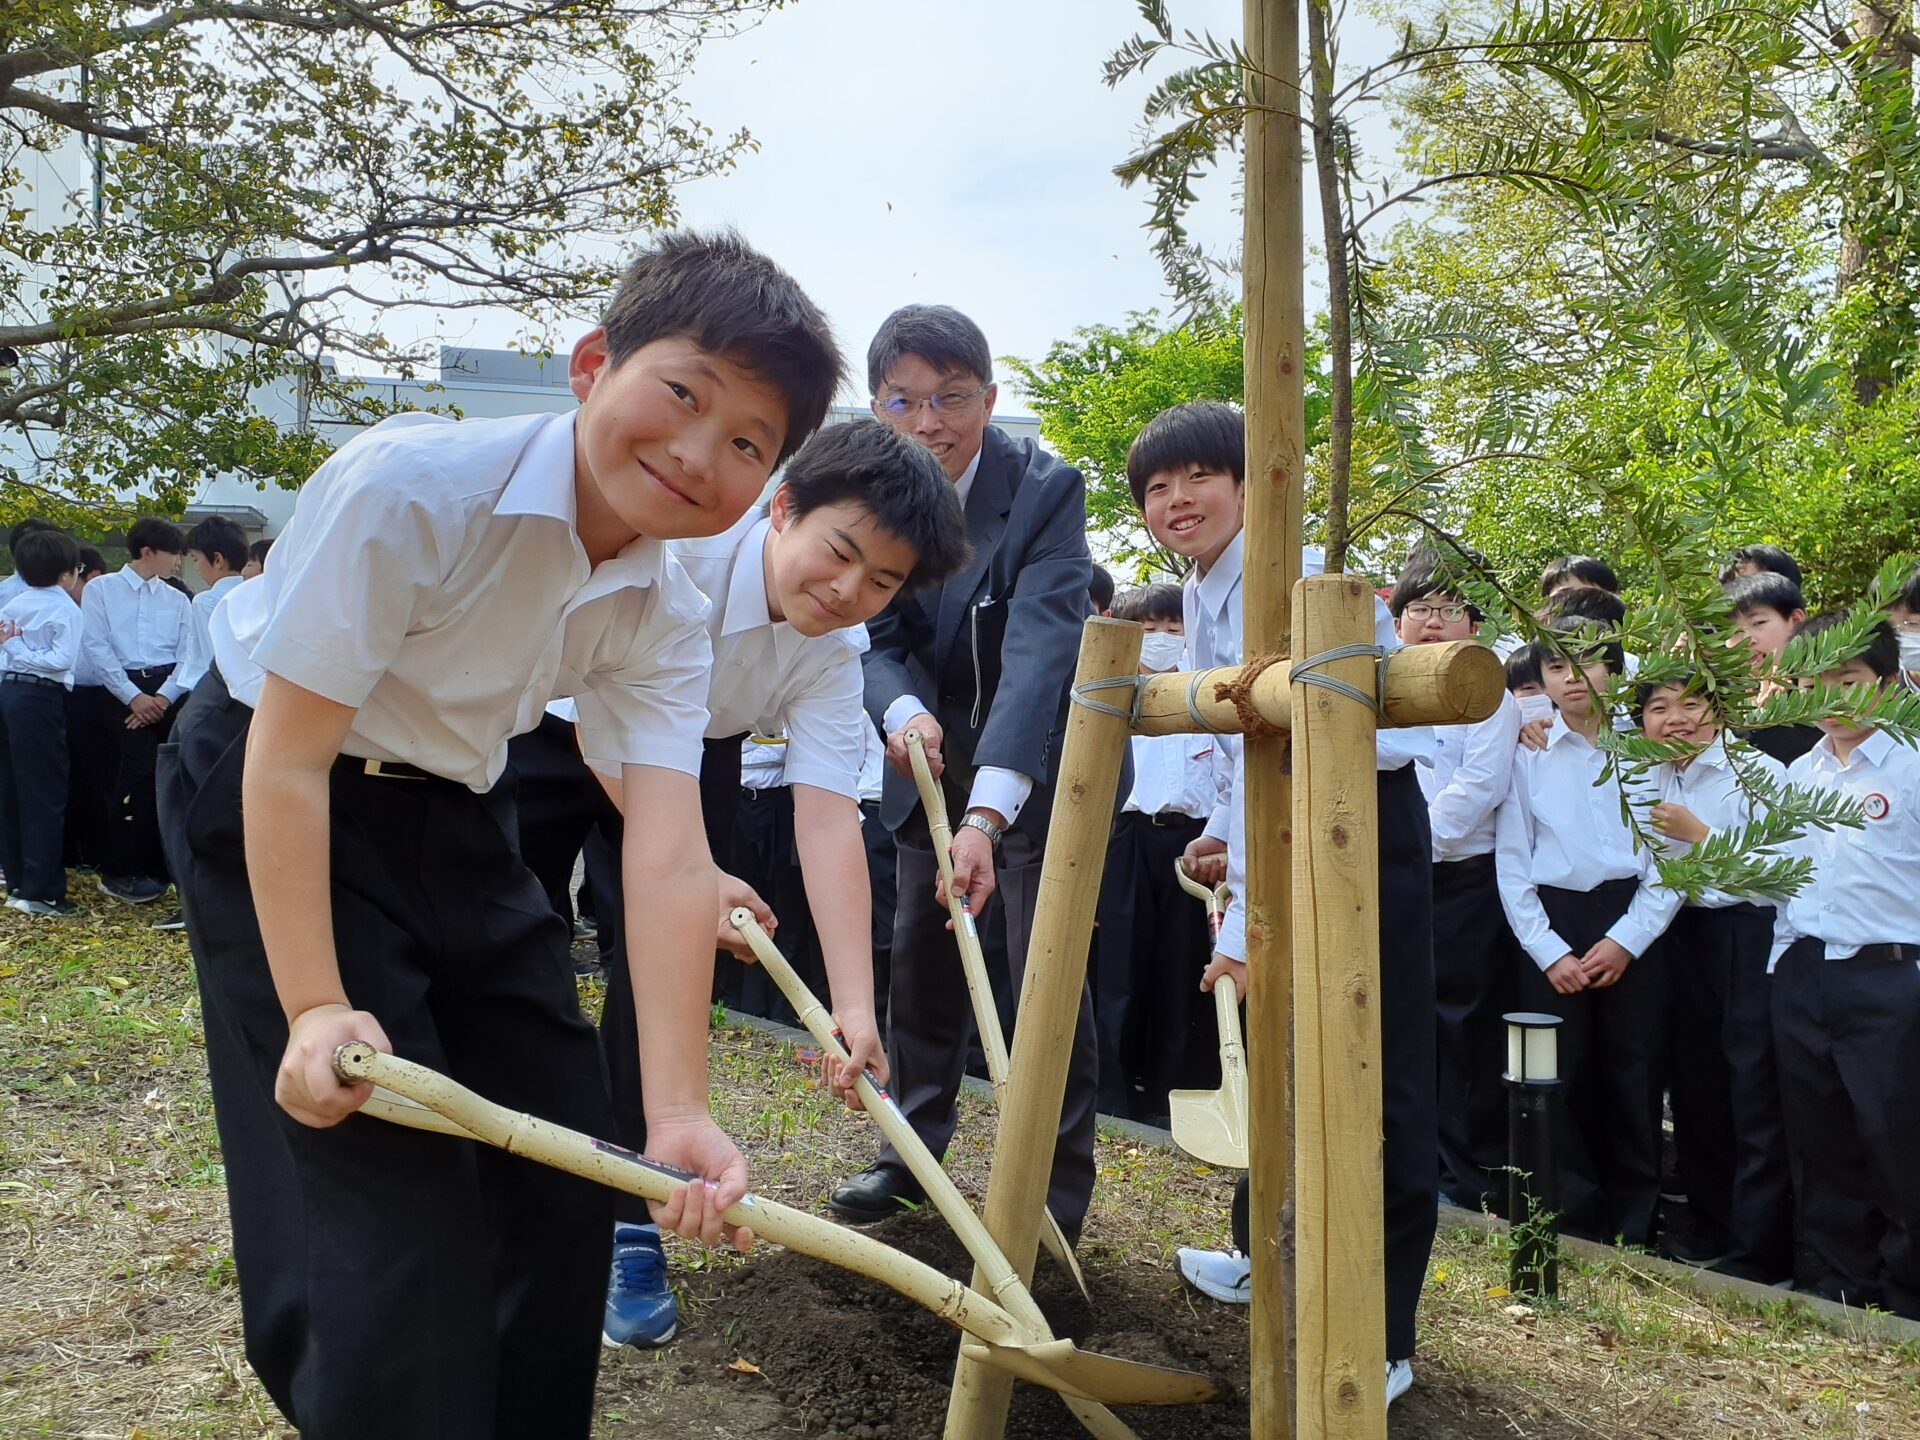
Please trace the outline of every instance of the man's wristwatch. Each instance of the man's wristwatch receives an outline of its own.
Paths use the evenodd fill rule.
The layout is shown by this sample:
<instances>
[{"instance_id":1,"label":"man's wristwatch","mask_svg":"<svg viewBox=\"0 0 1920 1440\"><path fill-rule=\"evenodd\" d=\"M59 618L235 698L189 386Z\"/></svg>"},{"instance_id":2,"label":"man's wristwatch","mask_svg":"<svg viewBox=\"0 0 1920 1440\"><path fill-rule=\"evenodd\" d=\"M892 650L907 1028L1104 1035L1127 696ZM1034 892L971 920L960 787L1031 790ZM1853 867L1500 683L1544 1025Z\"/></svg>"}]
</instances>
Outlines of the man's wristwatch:
<instances>
[{"instance_id":1,"label":"man's wristwatch","mask_svg":"<svg viewBox=\"0 0 1920 1440\"><path fill-rule=\"evenodd\" d=\"M994 849L998 850L1004 838L1005 830L983 816L975 813L967 813L960 821L961 826L977 829L987 836Z\"/></svg>"}]
</instances>

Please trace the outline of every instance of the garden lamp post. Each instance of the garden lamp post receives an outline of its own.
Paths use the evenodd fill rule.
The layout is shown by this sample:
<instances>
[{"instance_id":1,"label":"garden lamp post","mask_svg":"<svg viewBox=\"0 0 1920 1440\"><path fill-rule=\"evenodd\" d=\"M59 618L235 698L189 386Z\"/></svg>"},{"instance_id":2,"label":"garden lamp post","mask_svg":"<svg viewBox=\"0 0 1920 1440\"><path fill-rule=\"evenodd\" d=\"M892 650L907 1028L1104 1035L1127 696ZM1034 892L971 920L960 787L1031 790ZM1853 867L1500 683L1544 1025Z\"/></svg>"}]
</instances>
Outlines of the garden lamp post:
<instances>
[{"instance_id":1,"label":"garden lamp post","mask_svg":"<svg viewBox=\"0 0 1920 1440\"><path fill-rule=\"evenodd\" d=\"M1553 1296L1557 1294L1557 1176L1553 1149L1552 1112L1555 1092L1559 1088L1557 1042L1558 1016L1518 1011L1502 1016L1507 1023L1508 1059L1504 1080L1508 1093L1509 1149L1508 1215L1512 1239L1508 1287L1516 1294Z\"/></svg>"}]
</instances>

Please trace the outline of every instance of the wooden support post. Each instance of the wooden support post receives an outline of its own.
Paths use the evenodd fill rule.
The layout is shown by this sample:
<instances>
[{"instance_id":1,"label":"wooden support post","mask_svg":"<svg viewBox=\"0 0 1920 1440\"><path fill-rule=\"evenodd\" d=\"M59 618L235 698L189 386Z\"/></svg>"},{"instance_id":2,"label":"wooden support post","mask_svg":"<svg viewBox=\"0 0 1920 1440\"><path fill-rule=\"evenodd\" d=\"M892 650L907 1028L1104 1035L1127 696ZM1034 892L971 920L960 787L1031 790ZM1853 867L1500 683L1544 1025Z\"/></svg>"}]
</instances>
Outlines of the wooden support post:
<instances>
[{"instance_id":1,"label":"wooden support post","mask_svg":"<svg viewBox=\"0 0 1920 1440\"><path fill-rule=\"evenodd\" d=\"M1370 704L1303 679L1301 667L1317 655L1373 639L1373 593L1358 577L1331 575L1304 579L1296 589L1293 718L1295 851L1294 1019L1297 1376L1298 1440L1383 1440L1386 1435L1379 930L1378 824L1374 713ZM1362 655L1315 667L1373 697L1376 662Z\"/></svg>"},{"instance_id":2,"label":"wooden support post","mask_svg":"<svg viewBox=\"0 0 1920 1440\"><path fill-rule=\"evenodd\" d=\"M1026 1282L1031 1281L1108 842L1115 812L1118 781L1128 744L1130 690L1083 690L1091 682L1137 675L1142 627L1135 623L1096 618L1086 621L1074 684L1086 701L1070 707L1017 1018L1006 1104L1000 1114L982 1221L1002 1253ZM1011 1394L1012 1376L962 1356L957 1363L945 1430L948 1440L1001 1440Z\"/></svg>"},{"instance_id":3,"label":"wooden support post","mask_svg":"<svg viewBox=\"0 0 1920 1440\"><path fill-rule=\"evenodd\" d=\"M1303 246L1299 68L1299 0L1244 0L1244 47L1247 54L1243 263L1246 405L1245 542L1243 556L1243 644L1246 658L1283 652L1290 641L1293 586L1300 573L1305 439ZM1250 1411L1252 1433L1264 1440L1284 1440L1293 1434L1289 1308L1294 1250L1288 1189L1292 1107L1290 1088L1292 803L1288 737L1283 733L1246 741L1244 805L1247 837L1246 958L1254 975L1249 1003L1251 1304Z\"/></svg>"}]
</instances>

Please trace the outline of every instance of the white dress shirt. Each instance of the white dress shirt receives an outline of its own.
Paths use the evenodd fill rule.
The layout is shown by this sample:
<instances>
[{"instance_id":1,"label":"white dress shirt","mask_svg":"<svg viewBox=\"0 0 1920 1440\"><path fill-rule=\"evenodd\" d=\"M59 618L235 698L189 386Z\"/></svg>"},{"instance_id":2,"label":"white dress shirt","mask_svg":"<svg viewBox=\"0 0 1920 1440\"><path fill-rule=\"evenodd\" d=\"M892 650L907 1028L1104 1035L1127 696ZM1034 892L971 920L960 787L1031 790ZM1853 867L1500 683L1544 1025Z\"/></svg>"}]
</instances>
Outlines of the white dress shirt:
<instances>
[{"instance_id":1,"label":"white dress shirt","mask_svg":"<svg viewBox=\"0 0 1920 1440\"><path fill-rule=\"evenodd\" d=\"M706 736L716 738L747 732L786 736L784 784L812 786L857 800L869 722L864 709L861 656L869 646L864 625L840 629L815 637L803 636L785 621L771 620L764 553L774 531L766 511L756 507L721 536L672 542L668 548L712 605L708 622L713 658Z\"/></svg>"},{"instance_id":2,"label":"white dress shirt","mask_svg":"<svg viewBox=\"0 0 1920 1440\"><path fill-rule=\"evenodd\" d=\"M742 742L741 767L742 789L756 792L785 786L784 767L788 746L784 738L754 734Z\"/></svg>"},{"instance_id":3,"label":"white dress shirt","mask_svg":"<svg viewBox=\"0 0 1920 1440\"><path fill-rule=\"evenodd\" d=\"M1626 912L1606 934L1636 959L1666 930L1681 904L1678 893L1655 886L1651 857L1634 849L1632 834L1620 815L1620 797L1615 783L1597 784L1605 762L1602 752L1557 718L1543 751L1520 750L1514 757L1508 794L1496 817L1496 873L1502 904L1516 938L1543 972L1572 949L1553 929L1537 890L1540 885L1586 893L1608 880L1633 879L1640 884Z\"/></svg>"},{"instance_id":4,"label":"white dress shirt","mask_svg":"<svg viewBox=\"0 0 1920 1440\"><path fill-rule=\"evenodd\" d=\"M54 680L71 690L81 649L85 617L70 595L57 584L44 587L29 587L23 583L14 596L0 605L0 622L19 625L21 633L4 641L5 670Z\"/></svg>"},{"instance_id":5,"label":"white dress shirt","mask_svg":"<svg viewBox=\"0 0 1920 1440\"><path fill-rule=\"evenodd\" d=\"M1771 966L1797 938L1811 937L1824 942L1826 959L1846 959L1867 943L1920 944L1920 755L1878 729L1856 745L1843 765L1826 736L1787 769L1787 783L1804 788L1837 791L1860 803L1867 818L1862 829L1839 825L1829 832L1810 830L1791 847L1814 861L1811 882L1778 908Z\"/></svg>"},{"instance_id":6,"label":"white dress shirt","mask_svg":"<svg viewBox=\"0 0 1920 1440\"><path fill-rule=\"evenodd\" d=\"M1032 777L1005 767L982 766L977 768L969 798L969 808L991 809L1004 816L1010 826L1016 819L1033 789ZM914 694L897 697L883 712L883 725L888 734L898 731L915 715L935 713ZM983 446L953 485L956 497L963 511L980 465Z\"/></svg>"},{"instance_id":7,"label":"white dress shirt","mask_svg":"<svg viewBox=\"0 0 1920 1440\"><path fill-rule=\"evenodd\" d=\"M82 607L87 619L82 642L99 682L125 705L142 692L125 672L177 664L191 646L192 615L190 598L160 578L143 579L130 562L119 570L90 581L82 592ZM164 681L157 693L170 704L176 703L185 692L177 672Z\"/></svg>"},{"instance_id":8,"label":"white dress shirt","mask_svg":"<svg viewBox=\"0 0 1920 1440\"><path fill-rule=\"evenodd\" d=\"M1685 807L1714 834L1742 829L1754 818L1753 796L1743 787L1726 749L1725 733L1691 759L1684 767L1667 764L1656 768L1655 777L1662 800ZM1776 784L1784 782L1786 770L1778 761L1750 746L1745 747L1743 761L1759 769ZM1707 890L1696 903L1706 908L1725 908L1744 903L1773 903L1763 898L1728 894L1717 890ZM1689 842L1662 837L1662 851L1670 856L1684 855L1695 847Z\"/></svg>"},{"instance_id":9,"label":"white dress shirt","mask_svg":"<svg viewBox=\"0 0 1920 1440\"><path fill-rule=\"evenodd\" d=\"M192 627L188 649L179 662L173 679L180 684L183 693L190 693L212 665L211 618L220 601L229 593L243 583L241 575L229 574L193 597L191 604Z\"/></svg>"},{"instance_id":10,"label":"white dress shirt","mask_svg":"<svg viewBox=\"0 0 1920 1440\"><path fill-rule=\"evenodd\" d=\"M533 729L552 698L576 697L584 757L606 769L634 763L698 775L707 720L704 699L711 662L705 600L661 542L643 536L595 568L575 533L574 416L545 415L459 422L411 413L390 419L348 442L308 480L266 570L221 598L210 625L216 664L235 698L256 706L267 671L356 711L342 753L407 763L485 792L502 773L508 737Z\"/></svg>"},{"instance_id":11,"label":"white dress shirt","mask_svg":"<svg viewBox=\"0 0 1920 1440\"><path fill-rule=\"evenodd\" d=\"M24 579L16 572L0 580L0 606L7 604L28 588Z\"/></svg>"},{"instance_id":12,"label":"white dress shirt","mask_svg":"<svg viewBox=\"0 0 1920 1440\"><path fill-rule=\"evenodd\" d=\"M1151 816L1172 813L1208 821L1221 798L1219 793L1223 772L1214 765L1217 737L1203 733L1130 737L1134 773L1134 784L1122 810Z\"/></svg>"},{"instance_id":13,"label":"white dress shirt","mask_svg":"<svg viewBox=\"0 0 1920 1440\"><path fill-rule=\"evenodd\" d=\"M1417 776L1428 801L1434 861L1452 861L1491 854L1495 847L1496 812L1507 796L1521 722L1520 706L1510 694L1503 694L1498 709L1487 720L1468 726L1432 726L1433 765L1417 767Z\"/></svg>"}]
</instances>

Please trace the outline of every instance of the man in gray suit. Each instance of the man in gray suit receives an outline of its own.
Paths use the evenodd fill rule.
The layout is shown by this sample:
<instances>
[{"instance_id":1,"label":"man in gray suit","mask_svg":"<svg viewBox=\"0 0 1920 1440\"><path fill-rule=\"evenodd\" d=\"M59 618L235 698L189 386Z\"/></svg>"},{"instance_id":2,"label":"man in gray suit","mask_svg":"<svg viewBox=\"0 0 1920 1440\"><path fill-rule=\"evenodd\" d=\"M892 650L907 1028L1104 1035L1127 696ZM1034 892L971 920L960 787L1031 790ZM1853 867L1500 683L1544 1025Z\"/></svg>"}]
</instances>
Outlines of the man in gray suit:
<instances>
[{"instance_id":1,"label":"man in gray suit","mask_svg":"<svg viewBox=\"0 0 1920 1440\"><path fill-rule=\"evenodd\" d=\"M1071 686L1092 576L1081 475L1029 441L1014 441L989 424L996 394L987 339L970 319L950 307L915 305L898 310L882 324L868 351L868 379L875 415L932 448L960 497L974 554L971 564L936 590L899 595L868 627L871 645L864 659L867 707L888 741L881 818L897 839L897 895L887 1042L894 1094L919 1137L939 1156L952 1138L971 1011L957 949L936 891L937 867L904 745L905 732L918 729L956 821L951 851L955 884L978 916L997 890L1001 896L1016 991L1023 974ZM1049 1194L1049 1207L1071 1241L1079 1235L1092 1191L1096 1052L1090 1000L1084 986ZM833 1191L829 1208L855 1222L881 1219L923 1195L891 1148Z\"/></svg>"}]
</instances>

